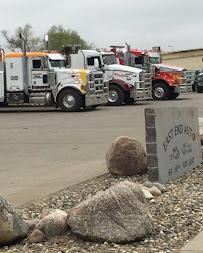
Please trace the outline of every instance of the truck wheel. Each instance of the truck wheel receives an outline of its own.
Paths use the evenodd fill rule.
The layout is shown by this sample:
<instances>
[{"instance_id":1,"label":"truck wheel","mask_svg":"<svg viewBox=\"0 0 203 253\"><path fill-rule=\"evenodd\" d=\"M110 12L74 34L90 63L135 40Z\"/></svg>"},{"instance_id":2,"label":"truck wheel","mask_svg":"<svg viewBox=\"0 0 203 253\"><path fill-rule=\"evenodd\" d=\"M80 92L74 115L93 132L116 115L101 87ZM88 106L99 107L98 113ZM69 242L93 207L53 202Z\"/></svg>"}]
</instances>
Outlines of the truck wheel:
<instances>
[{"instance_id":1,"label":"truck wheel","mask_svg":"<svg viewBox=\"0 0 203 253\"><path fill-rule=\"evenodd\" d=\"M161 82L154 84L152 88L152 96L154 100L163 100L168 98L169 96L169 89L167 85Z\"/></svg>"},{"instance_id":2,"label":"truck wheel","mask_svg":"<svg viewBox=\"0 0 203 253\"><path fill-rule=\"evenodd\" d=\"M62 111L70 112L75 111L79 111L82 106L83 102L83 97L77 91L70 89L64 89L64 90L60 92L58 99L58 104Z\"/></svg>"},{"instance_id":3,"label":"truck wheel","mask_svg":"<svg viewBox=\"0 0 203 253\"><path fill-rule=\"evenodd\" d=\"M109 94L108 105L110 105L117 106L122 105L123 101L124 103L125 95L122 89L116 85L110 85L109 88Z\"/></svg>"},{"instance_id":4,"label":"truck wheel","mask_svg":"<svg viewBox=\"0 0 203 253\"><path fill-rule=\"evenodd\" d=\"M197 91L198 93L202 93L203 90L202 87L197 86Z\"/></svg>"}]
</instances>

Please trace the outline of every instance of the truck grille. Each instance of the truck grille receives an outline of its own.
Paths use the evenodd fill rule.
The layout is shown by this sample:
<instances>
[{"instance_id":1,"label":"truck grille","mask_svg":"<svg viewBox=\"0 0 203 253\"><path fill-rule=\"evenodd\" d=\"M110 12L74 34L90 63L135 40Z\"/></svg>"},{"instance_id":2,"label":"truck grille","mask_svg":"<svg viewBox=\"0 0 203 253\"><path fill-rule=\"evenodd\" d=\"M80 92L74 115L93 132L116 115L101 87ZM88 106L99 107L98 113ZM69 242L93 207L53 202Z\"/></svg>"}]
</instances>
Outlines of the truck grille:
<instances>
[{"instance_id":1,"label":"truck grille","mask_svg":"<svg viewBox=\"0 0 203 253\"><path fill-rule=\"evenodd\" d=\"M186 80L186 83L190 85L191 84L194 82L195 78L195 71L184 71L184 76Z\"/></svg>"},{"instance_id":2,"label":"truck grille","mask_svg":"<svg viewBox=\"0 0 203 253\"><path fill-rule=\"evenodd\" d=\"M180 87L180 92L183 94L191 93L192 91L192 85L195 79L195 71L183 71L183 76L182 81Z\"/></svg>"},{"instance_id":3,"label":"truck grille","mask_svg":"<svg viewBox=\"0 0 203 253\"><path fill-rule=\"evenodd\" d=\"M144 73L144 80L145 88L148 88L146 89L151 88L152 81L151 74L152 73Z\"/></svg>"},{"instance_id":4,"label":"truck grille","mask_svg":"<svg viewBox=\"0 0 203 253\"><path fill-rule=\"evenodd\" d=\"M151 88L151 81L152 83L151 73L142 72L141 74L140 72L140 88L143 89L147 89Z\"/></svg>"},{"instance_id":5,"label":"truck grille","mask_svg":"<svg viewBox=\"0 0 203 253\"><path fill-rule=\"evenodd\" d=\"M88 74L90 75L88 79L89 80L87 84L87 94L90 96L98 96L102 94L107 94L108 92L108 84L104 82L103 77L103 73L93 73L95 72Z\"/></svg>"}]
</instances>

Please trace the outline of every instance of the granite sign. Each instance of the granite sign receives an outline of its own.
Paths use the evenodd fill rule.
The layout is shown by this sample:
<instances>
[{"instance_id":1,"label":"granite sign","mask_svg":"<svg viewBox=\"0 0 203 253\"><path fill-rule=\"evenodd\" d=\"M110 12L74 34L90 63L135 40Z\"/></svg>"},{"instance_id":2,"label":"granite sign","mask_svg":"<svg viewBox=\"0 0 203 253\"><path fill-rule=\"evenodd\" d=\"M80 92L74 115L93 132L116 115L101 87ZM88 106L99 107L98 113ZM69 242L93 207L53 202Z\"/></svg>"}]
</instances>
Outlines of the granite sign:
<instances>
[{"instance_id":1,"label":"granite sign","mask_svg":"<svg viewBox=\"0 0 203 253\"><path fill-rule=\"evenodd\" d=\"M200 164L202 160L202 154L199 134L198 113L196 108L165 107L161 108L146 108L145 111L146 139L146 146L148 165L148 170L149 180L154 181L158 181L162 183L166 183L172 179L176 178Z\"/></svg>"}]
</instances>

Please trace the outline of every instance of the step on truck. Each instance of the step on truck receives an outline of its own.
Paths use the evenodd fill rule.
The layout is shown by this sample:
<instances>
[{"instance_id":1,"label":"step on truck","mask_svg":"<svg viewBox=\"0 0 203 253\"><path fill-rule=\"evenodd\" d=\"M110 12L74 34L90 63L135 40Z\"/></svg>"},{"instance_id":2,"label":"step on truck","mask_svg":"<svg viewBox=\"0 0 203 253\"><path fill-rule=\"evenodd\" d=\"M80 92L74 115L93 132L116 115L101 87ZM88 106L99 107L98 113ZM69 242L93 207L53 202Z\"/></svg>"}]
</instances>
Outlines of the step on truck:
<instances>
[{"instance_id":1,"label":"step on truck","mask_svg":"<svg viewBox=\"0 0 203 253\"><path fill-rule=\"evenodd\" d=\"M94 61L98 59L99 65L99 69L104 72L104 80L109 83L109 96L108 105L115 105L130 104L136 101L142 100L151 99L151 75L150 75L141 69L120 65L117 61L114 53L110 51L108 52L104 52L92 50L80 50L75 54L71 54L67 57L68 65L72 67L83 68L91 70L95 69ZM63 52L69 51L67 47Z\"/></svg>"},{"instance_id":2,"label":"step on truck","mask_svg":"<svg viewBox=\"0 0 203 253\"><path fill-rule=\"evenodd\" d=\"M103 72L96 70L65 68L65 60L64 56L58 53L44 52L26 52L26 49L21 52L15 52L5 53L2 48L0 51L0 105L9 106L23 106L27 105L34 106L50 106L59 107L63 111L77 111L83 108L93 108L99 105L107 104L108 100L108 89L104 89L104 83Z\"/></svg>"}]
</instances>

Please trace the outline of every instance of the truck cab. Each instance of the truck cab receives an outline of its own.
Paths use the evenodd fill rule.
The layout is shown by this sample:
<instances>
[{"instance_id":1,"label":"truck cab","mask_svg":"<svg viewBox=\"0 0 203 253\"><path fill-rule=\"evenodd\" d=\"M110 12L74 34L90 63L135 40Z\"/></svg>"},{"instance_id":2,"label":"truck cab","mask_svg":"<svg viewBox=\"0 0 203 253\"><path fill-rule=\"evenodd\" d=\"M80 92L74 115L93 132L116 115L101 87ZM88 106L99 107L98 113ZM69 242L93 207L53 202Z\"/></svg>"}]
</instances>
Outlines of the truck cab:
<instances>
[{"instance_id":1,"label":"truck cab","mask_svg":"<svg viewBox=\"0 0 203 253\"><path fill-rule=\"evenodd\" d=\"M109 103L114 104L117 100L117 103L122 104L124 101L127 105L136 101L151 99L151 76L146 71L139 68L135 68L118 64L118 61L115 56L113 52L106 51L102 51L101 54L106 74L110 80L109 89Z\"/></svg>"},{"instance_id":2,"label":"truck cab","mask_svg":"<svg viewBox=\"0 0 203 253\"><path fill-rule=\"evenodd\" d=\"M108 104L113 105L121 105L125 103L129 104L139 100L145 100L151 98L151 78L143 70L129 67L118 64L118 62L113 52L100 52L92 50L79 50L76 54L72 54L69 60L72 67L83 67L87 69L94 70L94 61L97 60L99 64L99 68L104 72L104 80L109 83L109 99Z\"/></svg>"},{"instance_id":3,"label":"truck cab","mask_svg":"<svg viewBox=\"0 0 203 253\"><path fill-rule=\"evenodd\" d=\"M180 86L180 82L176 76L174 79L173 74L168 73L166 74L162 72L157 64L152 63L150 58L151 56L147 50L132 49L128 44L126 47L114 47L114 51L115 51L117 56L125 63L122 64L128 65L133 67L137 67L141 68L145 70L149 73L151 73L152 81L152 96L154 100L169 99L173 99L177 97L179 95L180 91L179 86ZM154 60L159 61L159 55L155 55L158 57L153 57Z\"/></svg>"}]
</instances>

